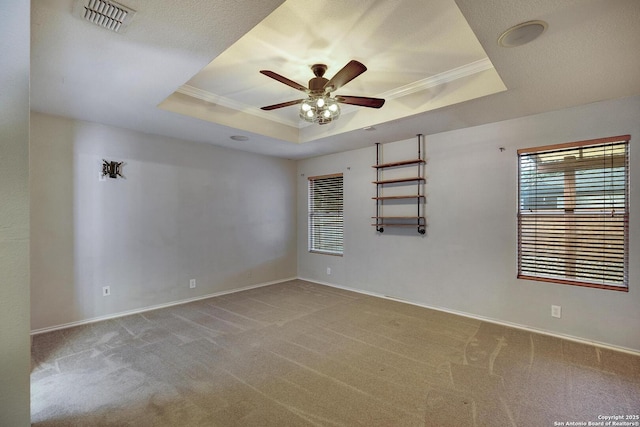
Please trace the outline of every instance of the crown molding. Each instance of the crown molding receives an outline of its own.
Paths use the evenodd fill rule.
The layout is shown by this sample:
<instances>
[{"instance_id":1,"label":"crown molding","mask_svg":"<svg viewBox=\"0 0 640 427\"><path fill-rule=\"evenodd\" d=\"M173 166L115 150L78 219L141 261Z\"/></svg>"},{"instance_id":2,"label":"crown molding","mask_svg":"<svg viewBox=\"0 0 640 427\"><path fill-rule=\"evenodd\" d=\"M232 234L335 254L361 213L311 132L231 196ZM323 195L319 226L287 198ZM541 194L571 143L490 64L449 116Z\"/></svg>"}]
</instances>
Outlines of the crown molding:
<instances>
[{"instance_id":1,"label":"crown molding","mask_svg":"<svg viewBox=\"0 0 640 427\"><path fill-rule=\"evenodd\" d=\"M480 60L443 72L391 90L378 95L380 97L389 100L398 98L422 91L466 77L495 68L488 57Z\"/></svg>"},{"instance_id":2,"label":"crown molding","mask_svg":"<svg viewBox=\"0 0 640 427\"><path fill-rule=\"evenodd\" d=\"M488 57L457 68L425 78L377 95L375 96L389 100L400 98L412 94L416 93L494 68ZM213 104L245 113L285 125L300 129L310 124L299 120L291 120L275 115L252 106L185 84L178 88L176 92ZM357 110L357 107L345 105L341 107L342 114L350 114Z\"/></svg>"},{"instance_id":3,"label":"crown molding","mask_svg":"<svg viewBox=\"0 0 640 427\"><path fill-rule=\"evenodd\" d=\"M299 121L288 120L276 115L270 114L260 109L222 96L185 84L178 88L176 92L213 104L245 113L296 128L300 127Z\"/></svg>"}]
</instances>

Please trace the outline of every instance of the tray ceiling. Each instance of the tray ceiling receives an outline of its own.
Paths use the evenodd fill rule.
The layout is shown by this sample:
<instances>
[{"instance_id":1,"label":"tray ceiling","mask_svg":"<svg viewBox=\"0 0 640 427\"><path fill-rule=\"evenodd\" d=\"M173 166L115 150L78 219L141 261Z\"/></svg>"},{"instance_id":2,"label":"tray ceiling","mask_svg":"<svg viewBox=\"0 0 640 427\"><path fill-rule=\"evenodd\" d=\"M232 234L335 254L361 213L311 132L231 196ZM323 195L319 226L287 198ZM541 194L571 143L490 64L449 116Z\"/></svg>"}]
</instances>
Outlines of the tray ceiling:
<instances>
[{"instance_id":1,"label":"tray ceiling","mask_svg":"<svg viewBox=\"0 0 640 427\"><path fill-rule=\"evenodd\" d=\"M424 0L407 0L396 2L361 2L288 0L186 82L159 106L164 109L295 143L300 143L390 121L502 91L506 89L478 40L453 0L429 0L426 14ZM297 105L271 111L259 110L263 106L303 98L305 94L258 73L262 69L272 70L305 86L313 74L309 66L316 63L326 64L328 68L326 76L330 78L352 58L365 64L369 70L339 90L339 94L380 97L387 101L380 110L343 105L341 118L319 129L317 124L310 124L299 119Z\"/></svg>"}]
</instances>

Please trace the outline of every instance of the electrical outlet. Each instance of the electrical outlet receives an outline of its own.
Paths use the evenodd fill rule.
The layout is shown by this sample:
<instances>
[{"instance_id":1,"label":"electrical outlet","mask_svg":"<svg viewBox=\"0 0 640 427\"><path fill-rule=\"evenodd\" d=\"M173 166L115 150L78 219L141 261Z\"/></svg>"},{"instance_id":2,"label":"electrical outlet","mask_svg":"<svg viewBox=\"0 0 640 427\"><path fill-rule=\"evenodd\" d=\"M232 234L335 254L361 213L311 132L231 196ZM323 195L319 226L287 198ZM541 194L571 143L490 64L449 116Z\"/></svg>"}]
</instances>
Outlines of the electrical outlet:
<instances>
[{"instance_id":1,"label":"electrical outlet","mask_svg":"<svg viewBox=\"0 0 640 427\"><path fill-rule=\"evenodd\" d=\"M110 290L110 286L106 286L102 287L102 295L105 296L110 296L111 294Z\"/></svg>"},{"instance_id":2,"label":"electrical outlet","mask_svg":"<svg viewBox=\"0 0 640 427\"><path fill-rule=\"evenodd\" d=\"M329 267L327 267L326 272L327 275L331 275L331 268Z\"/></svg>"},{"instance_id":3,"label":"electrical outlet","mask_svg":"<svg viewBox=\"0 0 640 427\"><path fill-rule=\"evenodd\" d=\"M561 318L561 306L553 305L551 307L551 316L557 318Z\"/></svg>"},{"instance_id":4,"label":"electrical outlet","mask_svg":"<svg viewBox=\"0 0 640 427\"><path fill-rule=\"evenodd\" d=\"M189 286L191 289L196 288L196 279L190 279L189 284Z\"/></svg>"}]
</instances>

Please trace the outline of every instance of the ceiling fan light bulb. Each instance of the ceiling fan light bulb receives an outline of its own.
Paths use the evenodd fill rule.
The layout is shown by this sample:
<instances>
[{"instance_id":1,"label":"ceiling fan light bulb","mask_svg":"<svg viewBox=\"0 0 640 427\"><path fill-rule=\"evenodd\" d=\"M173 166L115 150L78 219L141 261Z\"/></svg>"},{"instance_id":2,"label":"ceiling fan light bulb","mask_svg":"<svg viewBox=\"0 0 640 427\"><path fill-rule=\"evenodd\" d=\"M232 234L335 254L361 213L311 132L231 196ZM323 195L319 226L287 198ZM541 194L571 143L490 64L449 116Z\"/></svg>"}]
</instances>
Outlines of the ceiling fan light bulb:
<instances>
[{"instance_id":1,"label":"ceiling fan light bulb","mask_svg":"<svg viewBox=\"0 0 640 427\"><path fill-rule=\"evenodd\" d=\"M311 96L301 102L299 110L299 117L303 120L310 123L327 124L337 119L340 115L340 107L336 100L328 96L323 96L317 97Z\"/></svg>"}]
</instances>

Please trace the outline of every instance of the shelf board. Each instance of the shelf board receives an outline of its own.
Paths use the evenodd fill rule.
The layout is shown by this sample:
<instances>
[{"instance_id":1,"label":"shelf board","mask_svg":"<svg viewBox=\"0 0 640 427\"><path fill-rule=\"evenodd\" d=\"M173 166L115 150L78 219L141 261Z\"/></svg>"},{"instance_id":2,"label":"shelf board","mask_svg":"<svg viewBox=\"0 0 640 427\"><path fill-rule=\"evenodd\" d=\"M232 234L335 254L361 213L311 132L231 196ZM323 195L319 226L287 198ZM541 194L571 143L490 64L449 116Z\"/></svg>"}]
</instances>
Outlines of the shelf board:
<instances>
[{"instance_id":1,"label":"shelf board","mask_svg":"<svg viewBox=\"0 0 640 427\"><path fill-rule=\"evenodd\" d=\"M425 219L425 217L423 216L377 216L373 216L372 219L379 219L400 220L406 220L415 219L413 220L421 219Z\"/></svg>"},{"instance_id":2,"label":"shelf board","mask_svg":"<svg viewBox=\"0 0 640 427\"><path fill-rule=\"evenodd\" d=\"M426 197L423 195L404 195L402 196L390 196L372 197L372 199L377 200L390 200L409 199L417 199Z\"/></svg>"},{"instance_id":3,"label":"shelf board","mask_svg":"<svg viewBox=\"0 0 640 427\"><path fill-rule=\"evenodd\" d=\"M424 182L426 178L422 177L408 177L406 178L395 179L387 180L374 181L371 183L378 184L385 184L398 183L407 182L420 181Z\"/></svg>"},{"instance_id":4,"label":"shelf board","mask_svg":"<svg viewBox=\"0 0 640 427\"><path fill-rule=\"evenodd\" d=\"M384 227L417 227L424 228L427 226L424 224L420 224L390 223L386 223L382 224L371 224L371 226Z\"/></svg>"},{"instance_id":5,"label":"shelf board","mask_svg":"<svg viewBox=\"0 0 640 427\"><path fill-rule=\"evenodd\" d=\"M420 159L415 159L411 160L408 160L396 162L381 164L371 166L374 168L384 168L395 167L412 165L419 164L424 164L426 160Z\"/></svg>"}]
</instances>

